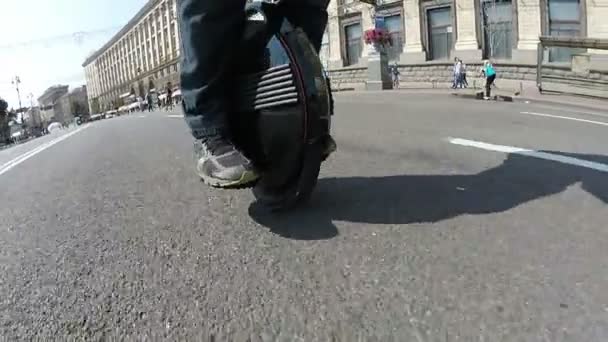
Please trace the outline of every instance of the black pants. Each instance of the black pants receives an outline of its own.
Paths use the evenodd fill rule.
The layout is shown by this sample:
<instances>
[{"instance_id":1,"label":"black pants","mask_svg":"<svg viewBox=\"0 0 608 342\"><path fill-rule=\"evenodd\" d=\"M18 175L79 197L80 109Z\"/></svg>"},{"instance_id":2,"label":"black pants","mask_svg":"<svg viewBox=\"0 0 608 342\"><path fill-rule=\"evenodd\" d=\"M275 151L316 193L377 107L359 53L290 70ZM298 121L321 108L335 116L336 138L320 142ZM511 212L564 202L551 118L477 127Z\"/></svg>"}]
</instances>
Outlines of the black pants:
<instances>
[{"instance_id":1,"label":"black pants","mask_svg":"<svg viewBox=\"0 0 608 342\"><path fill-rule=\"evenodd\" d=\"M496 76L497 75L494 75L486 77L486 87L485 85L486 91L486 97L490 97L491 93L491 88L493 83L494 83Z\"/></svg>"},{"instance_id":2,"label":"black pants","mask_svg":"<svg viewBox=\"0 0 608 342\"><path fill-rule=\"evenodd\" d=\"M226 121L225 94L230 90L230 86L224 76L233 63L238 63L238 58L247 58L242 56L234 56L234 47L241 34L244 21L244 9L246 0L178 0L178 12L181 37L181 85L185 118L195 139L224 127ZM314 46L319 52L327 21L327 7L330 0L284 0L281 6L285 6L288 18L295 26L300 27L306 32Z\"/></svg>"}]
</instances>

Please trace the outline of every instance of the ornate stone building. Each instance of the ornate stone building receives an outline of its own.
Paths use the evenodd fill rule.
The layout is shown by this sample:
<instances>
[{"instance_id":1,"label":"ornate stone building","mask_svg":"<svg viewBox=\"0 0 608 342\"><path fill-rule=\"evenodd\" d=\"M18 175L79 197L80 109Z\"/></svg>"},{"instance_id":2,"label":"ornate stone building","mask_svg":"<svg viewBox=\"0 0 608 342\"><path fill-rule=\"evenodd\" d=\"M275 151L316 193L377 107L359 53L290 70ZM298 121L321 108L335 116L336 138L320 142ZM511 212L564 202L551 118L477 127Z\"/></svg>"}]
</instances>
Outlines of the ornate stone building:
<instances>
[{"instance_id":1,"label":"ornate stone building","mask_svg":"<svg viewBox=\"0 0 608 342\"><path fill-rule=\"evenodd\" d=\"M490 59L499 66L500 78L516 81L534 81L536 77L537 51L540 36L569 36L608 39L608 0L379 0L380 5L374 13L370 12L371 7L356 0L332 0L329 9L329 24L326 31L321 55L334 81L361 85L365 79L368 49L363 40L363 32L374 26L374 20L380 20L393 36L394 44L388 52L391 63L399 63L404 81L433 83L446 82L451 78L451 66L455 57L461 58L470 66L477 66L484 59ZM565 48L550 48L545 55L545 62L551 67L543 69L555 77L574 76L569 68L571 57L577 54L586 54L590 60L589 80L595 82L591 87L608 89L608 50L592 50Z\"/></svg>"},{"instance_id":2,"label":"ornate stone building","mask_svg":"<svg viewBox=\"0 0 608 342\"><path fill-rule=\"evenodd\" d=\"M122 94L133 93L138 96L142 96L151 88L164 89L169 81L174 85L178 83L178 76L179 38L176 14L176 0L150 0L114 37L98 50L86 59L83 64L87 85L90 109L92 113L109 109L113 109L121 105L120 100Z\"/></svg>"},{"instance_id":3,"label":"ornate stone building","mask_svg":"<svg viewBox=\"0 0 608 342\"><path fill-rule=\"evenodd\" d=\"M379 0L379 6L373 14L371 7L356 0L331 0L329 8L329 21L324 38L321 56L334 81L355 84L365 83L368 49L363 40L363 32L374 26L374 21L379 21L392 33L394 44L388 52L391 63L396 62L400 64L404 81L436 83L448 81L451 76L451 67L454 57L462 58L470 67L480 63L484 59L492 59L499 67L500 79L534 81L536 76L537 50L540 36L576 36L608 39L608 0ZM116 106L121 96L131 92L141 96L152 86L164 88L167 82L178 85L179 38L176 15L176 0L150 0L121 31L85 61L84 65L92 112L96 102L104 109ZM590 87L608 87L608 50L587 50L564 48L551 48L546 55L546 61L553 66L547 70L556 77L574 77L569 66L572 55L588 53L592 69L587 77L594 82Z\"/></svg>"}]
</instances>

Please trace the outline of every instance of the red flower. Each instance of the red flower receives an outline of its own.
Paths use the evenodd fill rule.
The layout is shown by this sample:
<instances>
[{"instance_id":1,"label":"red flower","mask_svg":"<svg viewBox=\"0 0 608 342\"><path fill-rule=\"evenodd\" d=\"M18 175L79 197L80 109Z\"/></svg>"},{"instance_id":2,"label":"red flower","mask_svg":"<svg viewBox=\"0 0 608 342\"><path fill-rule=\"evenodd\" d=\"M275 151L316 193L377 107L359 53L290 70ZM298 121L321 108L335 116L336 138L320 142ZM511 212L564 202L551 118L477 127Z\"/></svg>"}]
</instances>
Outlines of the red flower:
<instances>
[{"instance_id":1,"label":"red flower","mask_svg":"<svg viewBox=\"0 0 608 342\"><path fill-rule=\"evenodd\" d=\"M387 30L383 29L374 28L374 29L365 30L364 37L366 44L370 44L374 43L384 45L392 45L392 40L390 34Z\"/></svg>"}]
</instances>

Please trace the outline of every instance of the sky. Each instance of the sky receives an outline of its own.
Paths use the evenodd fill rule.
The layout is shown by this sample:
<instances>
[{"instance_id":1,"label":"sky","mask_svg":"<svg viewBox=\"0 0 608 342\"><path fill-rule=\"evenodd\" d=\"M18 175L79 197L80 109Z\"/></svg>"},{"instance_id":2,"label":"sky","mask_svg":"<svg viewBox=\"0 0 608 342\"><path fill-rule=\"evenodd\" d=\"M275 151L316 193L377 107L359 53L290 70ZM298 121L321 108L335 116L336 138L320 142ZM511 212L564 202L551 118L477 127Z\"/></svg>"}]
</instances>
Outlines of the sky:
<instances>
[{"instance_id":1,"label":"sky","mask_svg":"<svg viewBox=\"0 0 608 342\"><path fill-rule=\"evenodd\" d=\"M30 106L30 93L36 106L36 100L49 86L63 84L75 87L86 84L82 64L88 55L99 48L126 24L148 0L0 0L2 16L0 23L0 97L9 102L9 107L19 107L16 89L10 82L17 75L21 80L20 87L22 106ZM78 32L85 32L85 35L74 35Z\"/></svg>"}]
</instances>

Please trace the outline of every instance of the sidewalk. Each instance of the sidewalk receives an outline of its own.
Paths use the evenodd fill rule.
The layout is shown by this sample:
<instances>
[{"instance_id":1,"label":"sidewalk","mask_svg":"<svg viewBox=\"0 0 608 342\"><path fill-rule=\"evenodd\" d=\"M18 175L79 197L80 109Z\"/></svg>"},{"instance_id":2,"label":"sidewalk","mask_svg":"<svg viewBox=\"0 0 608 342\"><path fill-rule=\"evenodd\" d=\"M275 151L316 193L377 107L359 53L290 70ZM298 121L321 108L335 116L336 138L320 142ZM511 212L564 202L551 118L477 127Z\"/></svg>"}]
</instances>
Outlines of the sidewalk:
<instances>
[{"instance_id":1,"label":"sidewalk","mask_svg":"<svg viewBox=\"0 0 608 342\"><path fill-rule=\"evenodd\" d=\"M561 94L542 94L534 87L527 85L517 90L502 88L492 90L492 98L497 101L537 103L545 104L564 105L590 110L601 111L608 111L608 99L593 98L581 96ZM483 99L483 88L452 89L448 84L436 84L432 87L421 83L418 87L414 87L410 84L395 90L387 90L382 92L396 92L406 94L442 94L456 96L473 99ZM364 92L369 92L365 90L352 89L342 91L339 93Z\"/></svg>"}]
</instances>

